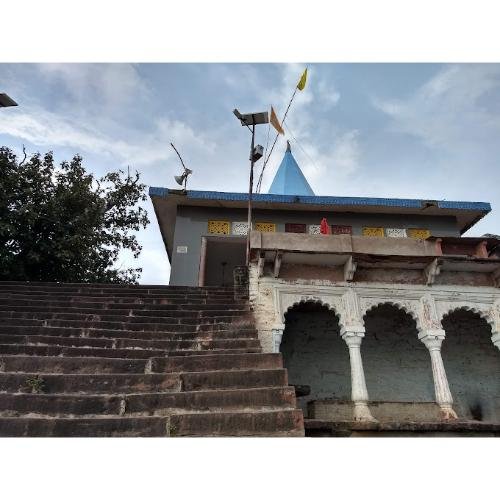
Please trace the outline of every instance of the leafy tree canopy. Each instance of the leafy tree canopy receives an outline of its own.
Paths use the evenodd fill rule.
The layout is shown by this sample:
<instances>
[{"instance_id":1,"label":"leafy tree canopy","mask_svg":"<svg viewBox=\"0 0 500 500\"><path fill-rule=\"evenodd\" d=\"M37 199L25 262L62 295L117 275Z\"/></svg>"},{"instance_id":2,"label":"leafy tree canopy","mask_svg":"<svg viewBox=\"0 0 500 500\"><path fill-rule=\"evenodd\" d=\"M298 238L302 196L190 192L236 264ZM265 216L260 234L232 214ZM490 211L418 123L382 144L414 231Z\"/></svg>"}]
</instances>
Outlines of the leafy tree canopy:
<instances>
[{"instance_id":1,"label":"leafy tree canopy","mask_svg":"<svg viewBox=\"0 0 500 500\"><path fill-rule=\"evenodd\" d=\"M20 161L9 148L0 147L0 280L11 280L80 282L136 283L142 268L116 269L116 265L121 249L130 250L137 259L142 249L134 233L149 223L146 210L137 204L146 199L145 185L140 183L137 171L133 176L121 170L109 173L98 179L84 169L80 155L56 167L51 151L42 157L39 153Z\"/></svg>"}]
</instances>

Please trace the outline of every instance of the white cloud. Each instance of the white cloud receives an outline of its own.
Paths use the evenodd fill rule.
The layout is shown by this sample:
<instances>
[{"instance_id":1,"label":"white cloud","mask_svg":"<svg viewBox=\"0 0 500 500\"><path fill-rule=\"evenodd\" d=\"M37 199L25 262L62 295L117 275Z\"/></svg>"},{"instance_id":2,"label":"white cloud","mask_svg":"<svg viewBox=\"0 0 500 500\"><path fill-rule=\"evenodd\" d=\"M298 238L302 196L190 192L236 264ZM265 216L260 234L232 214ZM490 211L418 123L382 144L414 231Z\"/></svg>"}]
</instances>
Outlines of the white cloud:
<instances>
[{"instance_id":1,"label":"white cloud","mask_svg":"<svg viewBox=\"0 0 500 500\"><path fill-rule=\"evenodd\" d=\"M133 64L40 64L36 66L41 78L53 84L58 83L62 84L65 90L69 94L72 108L82 111L97 108L101 109L101 114L108 113L119 108L124 108L132 102L146 98L149 94L149 87L141 77Z\"/></svg>"},{"instance_id":2,"label":"white cloud","mask_svg":"<svg viewBox=\"0 0 500 500\"><path fill-rule=\"evenodd\" d=\"M391 130L419 137L429 147L449 150L459 150L471 144L480 144L484 141L489 143L491 139L500 134L500 121L496 110L491 110L481 104L481 99L488 96L490 92L500 89L500 65L464 64L446 67L422 86L407 100L386 100L373 98L372 105L393 119Z\"/></svg>"},{"instance_id":3,"label":"white cloud","mask_svg":"<svg viewBox=\"0 0 500 500\"><path fill-rule=\"evenodd\" d=\"M318 99L327 106L336 106L340 99L340 93L336 90L335 85L331 82L323 78L319 80L317 87Z\"/></svg>"},{"instance_id":4,"label":"white cloud","mask_svg":"<svg viewBox=\"0 0 500 500\"><path fill-rule=\"evenodd\" d=\"M20 112L5 114L0 122L0 133L19 138L35 145L49 148L62 147L69 147L74 149L78 152L87 152L109 156L117 160L123 165L144 166L171 158L175 154L170 147L169 142L174 142L178 147L189 146L190 150L198 153L211 154L215 147L214 143L181 121L164 118L155 121L152 132L142 131L136 133L135 140L129 141L114 137L84 123L75 121L70 118L38 108L34 108L24 112Z\"/></svg>"}]
</instances>

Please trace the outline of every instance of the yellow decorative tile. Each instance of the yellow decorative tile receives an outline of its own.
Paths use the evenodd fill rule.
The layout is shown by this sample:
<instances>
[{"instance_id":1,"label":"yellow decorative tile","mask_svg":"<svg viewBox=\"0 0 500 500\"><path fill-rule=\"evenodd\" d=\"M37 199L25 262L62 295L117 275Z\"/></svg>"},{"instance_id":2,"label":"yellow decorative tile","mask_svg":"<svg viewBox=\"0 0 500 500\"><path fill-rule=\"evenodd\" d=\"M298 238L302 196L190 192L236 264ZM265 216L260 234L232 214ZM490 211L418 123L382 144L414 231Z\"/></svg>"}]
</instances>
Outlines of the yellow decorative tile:
<instances>
[{"instance_id":1,"label":"yellow decorative tile","mask_svg":"<svg viewBox=\"0 0 500 500\"><path fill-rule=\"evenodd\" d=\"M407 235L412 238L421 239L426 239L430 237L431 235L430 231L427 229L413 228L409 228L411 229L407 229Z\"/></svg>"},{"instance_id":2,"label":"yellow decorative tile","mask_svg":"<svg viewBox=\"0 0 500 500\"><path fill-rule=\"evenodd\" d=\"M228 221L210 220L208 222L208 233L211 234L230 234L230 224Z\"/></svg>"},{"instance_id":3,"label":"yellow decorative tile","mask_svg":"<svg viewBox=\"0 0 500 500\"><path fill-rule=\"evenodd\" d=\"M364 236L375 237L384 237L384 231L383 227L363 227L362 231L362 235Z\"/></svg>"},{"instance_id":4,"label":"yellow decorative tile","mask_svg":"<svg viewBox=\"0 0 500 500\"><path fill-rule=\"evenodd\" d=\"M276 226L274 223L262 222L256 222L255 225L255 230L263 232L276 232Z\"/></svg>"}]
</instances>

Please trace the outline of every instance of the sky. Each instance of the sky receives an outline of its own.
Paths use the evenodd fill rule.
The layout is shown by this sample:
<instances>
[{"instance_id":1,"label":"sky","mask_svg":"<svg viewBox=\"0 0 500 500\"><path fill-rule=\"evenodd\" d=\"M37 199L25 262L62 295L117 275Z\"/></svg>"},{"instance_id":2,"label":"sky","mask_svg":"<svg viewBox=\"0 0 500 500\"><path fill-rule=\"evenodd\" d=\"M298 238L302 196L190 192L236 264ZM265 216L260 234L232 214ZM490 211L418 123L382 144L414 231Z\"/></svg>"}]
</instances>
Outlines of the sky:
<instances>
[{"instance_id":1,"label":"sky","mask_svg":"<svg viewBox=\"0 0 500 500\"><path fill-rule=\"evenodd\" d=\"M189 178L189 189L245 192L248 188L249 131L240 125L231 111L236 107L242 112L263 111L273 106L281 118L303 69L308 66L308 80L304 91L298 92L286 120L286 137L279 140L266 169L261 192L266 193L289 141L296 159L316 195L441 199L491 202L493 211L465 234L471 236L500 232L500 210L496 211L500 182L500 64L304 64L173 64L0 64L0 92L7 92L20 106L0 110L0 144L20 153L24 144L28 153L53 151L57 163L81 154L86 169L100 176L111 170L128 167L139 171L143 182L149 186L177 187L172 177L183 171L169 142L173 142L194 174ZM144 248L138 260L123 252L118 263L122 267L143 267L141 284L168 284L170 268L150 199L145 204L152 223L137 235ZM268 139L268 126L259 126L256 141L265 146Z\"/></svg>"}]
</instances>

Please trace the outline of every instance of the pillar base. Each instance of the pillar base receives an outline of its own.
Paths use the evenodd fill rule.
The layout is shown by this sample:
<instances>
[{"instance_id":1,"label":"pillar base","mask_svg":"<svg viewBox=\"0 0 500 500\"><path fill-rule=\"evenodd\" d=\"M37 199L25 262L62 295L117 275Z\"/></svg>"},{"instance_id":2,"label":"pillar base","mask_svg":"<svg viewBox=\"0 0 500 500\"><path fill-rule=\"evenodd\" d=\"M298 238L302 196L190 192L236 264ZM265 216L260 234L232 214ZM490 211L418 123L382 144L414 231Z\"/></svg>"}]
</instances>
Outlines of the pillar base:
<instances>
[{"instance_id":1,"label":"pillar base","mask_svg":"<svg viewBox=\"0 0 500 500\"><path fill-rule=\"evenodd\" d=\"M377 422L377 420L372 416L367 403L363 402L354 402L353 415L354 421L367 422Z\"/></svg>"},{"instance_id":2,"label":"pillar base","mask_svg":"<svg viewBox=\"0 0 500 500\"><path fill-rule=\"evenodd\" d=\"M459 419L456 413L453 409L451 405L440 405L440 408L441 420L446 421L455 420Z\"/></svg>"}]
</instances>

